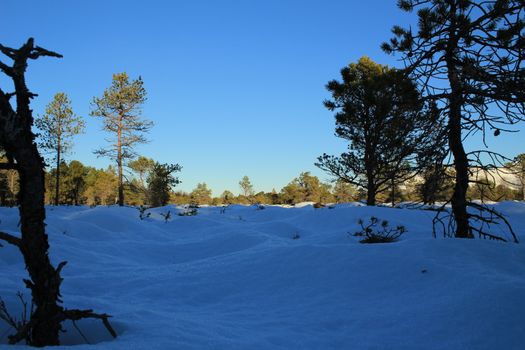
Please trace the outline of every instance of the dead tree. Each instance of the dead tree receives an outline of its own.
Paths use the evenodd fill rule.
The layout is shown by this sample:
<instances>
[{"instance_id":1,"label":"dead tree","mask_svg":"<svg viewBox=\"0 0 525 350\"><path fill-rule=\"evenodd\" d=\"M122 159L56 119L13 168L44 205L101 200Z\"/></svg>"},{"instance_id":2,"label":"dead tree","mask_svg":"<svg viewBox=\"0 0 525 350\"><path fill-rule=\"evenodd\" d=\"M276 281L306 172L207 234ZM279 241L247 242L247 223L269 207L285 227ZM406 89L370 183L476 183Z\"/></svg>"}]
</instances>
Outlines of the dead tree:
<instances>
[{"instance_id":1,"label":"dead tree","mask_svg":"<svg viewBox=\"0 0 525 350\"><path fill-rule=\"evenodd\" d=\"M24 282L31 292L34 309L27 323L13 335L9 336L9 343L14 344L25 339L28 344L35 346L59 345L59 334L61 330L61 323L66 320L77 320L81 318L102 318L112 334L116 335L107 321L109 316L105 314L95 314L90 310L67 310L61 306L60 286L62 281L60 273L66 262L61 262L56 268L51 264L48 254L49 246L48 237L45 231L44 182L44 162L38 151L35 141L35 135L32 131L33 119L30 100L37 95L30 92L26 85L25 75L28 62L42 56L61 57L61 55L34 45L34 41L31 37L19 50L0 45L0 52L12 61L11 66L0 60L0 71L13 81L14 92L8 92L0 87L0 146L5 150L8 162L1 167L17 170L20 178L20 188L18 193L21 237L0 231L0 239L19 248L23 256L29 276ZM11 104L11 98L15 98L16 108Z\"/></svg>"}]
</instances>

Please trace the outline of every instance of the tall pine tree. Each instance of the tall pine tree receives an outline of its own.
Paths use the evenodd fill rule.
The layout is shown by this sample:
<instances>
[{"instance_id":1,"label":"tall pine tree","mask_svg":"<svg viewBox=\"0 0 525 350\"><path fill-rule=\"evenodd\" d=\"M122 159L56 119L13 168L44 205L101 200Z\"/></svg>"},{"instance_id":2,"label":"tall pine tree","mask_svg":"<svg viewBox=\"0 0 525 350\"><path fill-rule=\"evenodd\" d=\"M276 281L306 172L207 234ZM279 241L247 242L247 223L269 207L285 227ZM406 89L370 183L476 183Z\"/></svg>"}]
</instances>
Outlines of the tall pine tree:
<instances>
[{"instance_id":1,"label":"tall pine tree","mask_svg":"<svg viewBox=\"0 0 525 350\"><path fill-rule=\"evenodd\" d=\"M109 146L95 151L98 156L108 157L117 162L118 182L118 203L120 206L124 205L124 188L123 167L127 159L131 159L135 156L134 147L138 144L147 142L144 133L148 132L154 124L150 121L141 119L142 110L142 106L146 100L146 92L141 78L131 81L126 73L114 74L111 86L105 90L101 98L93 98L91 115L97 117L103 118L103 130L113 134L109 141Z\"/></svg>"},{"instance_id":2,"label":"tall pine tree","mask_svg":"<svg viewBox=\"0 0 525 350\"><path fill-rule=\"evenodd\" d=\"M435 102L447 120L446 128L449 148L454 160L455 176L455 186L451 201L454 228L452 234L460 238L472 238L476 234L497 238L470 223L471 219L492 223L494 215L504 219L492 210L467 200L467 192L469 184L469 168L475 160L477 167L488 168L480 162L483 153L496 160L499 156L491 152L474 151L467 153L463 145L464 137L480 131L484 140L488 130L497 136L511 125L525 119L525 42L524 38L525 16L523 0L489 0L485 1L463 0L402 0L398 2L400 9L410 12L417 9L418 23L417 31L397 26L393 28L394 37L382 47L387 53L400 52L412 77L417 80L426 98ZM490 213L486 219L477 214L468 214L468 206ZM509 225L514 241L516 239Z\"/></svg>"},{"instance_id":3,"label":"tall pine tree","mask_svg":"<svg viewBox=\"0 0 525 350\"><path fill-rule=\"evenodd\" d=\"M60 92L55 95L53 100L47 106L44 115L35 119L35 126L41 131L39 135L41 148L52 153L52 156L56 163L55 193L54 204L59 206L60 180L60 164L63 159L63 155L67 153L72 147L72 137L84 131L84 123L81 117L74 114L69 97L64 93Z\"/></svg>"},{"instance_id":4,"label":"tall pine tree","mask_svg":"<svg viewBox=\"0 0 525 350\"><path fill-rule=\"evenodd\" d=\"M254 190L250 180L248 176L243 176L243 177L240 182L239 180L239 185L241 189L243 195L248 198L254 195Z\"/></svg>"},{"instance_id":5,"label":"tall pine tree","mask_svg":"<svg viewBox=\"0 0 525 350\"><path fill-rule=\"evenodd\" d=\"M435 135L441 131L438 116L431 104L427 106L422 99L413 81L407 77L404 72L375 63L369 57L362 57L357 63L353 63L341 70L342 81L332 80L326 85L333 98L324 102L325 106L331 111L336 111L336 136L349 141L348 150L339 157L325 154L318 158L317 166L335 177L366 191L367 195L367 205L376 205L376 194L389 190L389 186L394 185L416 175L421 165L435 147L433 143L441 139Z\"/></svg>"}]
</instances>

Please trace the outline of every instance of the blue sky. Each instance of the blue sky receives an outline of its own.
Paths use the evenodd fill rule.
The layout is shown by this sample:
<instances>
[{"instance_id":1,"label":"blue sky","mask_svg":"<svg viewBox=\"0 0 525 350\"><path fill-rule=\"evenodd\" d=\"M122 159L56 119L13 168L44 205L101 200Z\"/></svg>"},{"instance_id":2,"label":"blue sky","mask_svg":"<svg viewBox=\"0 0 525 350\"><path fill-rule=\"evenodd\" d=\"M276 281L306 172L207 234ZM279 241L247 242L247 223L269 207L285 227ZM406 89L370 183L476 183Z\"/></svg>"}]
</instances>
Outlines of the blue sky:
<instances>
[{"instance_id":1,"label":"blue sky","mask_svg":"<svg viewBox=\"0 0 525 350\"><path fill-rule=\"evenodd\" d=\"M63 60L45 58L31 63L28 75L29 88L40 96L33 103L34 114L40 114L56 92L62 91L68 94L78 115L85 117L87 125L86 134L76 137L74 150L68 157L96 167L105 167L111 162L93 155L92 151L105 143L100 120L89 116L90 101L110 85L112 73L126 72L133 78L142 75L149 98L144 107L144 116L156 123L149 136L150 143L136 147L139 153L162 162L180 163L183 167L179 189L190 191L199 182L206 182L217 196L225 189L238 193L238 181L247 174L257 190L279 189L303 171L310 171L325 181L330 178L312 165L323 152L336 154L345 150L345 143L334 136L334 117L321 103L328 95L323 86L331 79L337 78L342 67L366 54L379 63L398 66L397 58L384 54L378 46L390 37L390 29L395 24L407 25L414 21L414 15L405 14L396 8L394 0L344 1L273 0L257 1L50 1L5 0L0 18L0 44L18 46L30 36L35 37L36 44L64 54ZM515 134L491 143L497 151L511 157L524 151L522 136ZM478 146L479 142L469 142L470 147Z\"/></svg>"}]
</instances>

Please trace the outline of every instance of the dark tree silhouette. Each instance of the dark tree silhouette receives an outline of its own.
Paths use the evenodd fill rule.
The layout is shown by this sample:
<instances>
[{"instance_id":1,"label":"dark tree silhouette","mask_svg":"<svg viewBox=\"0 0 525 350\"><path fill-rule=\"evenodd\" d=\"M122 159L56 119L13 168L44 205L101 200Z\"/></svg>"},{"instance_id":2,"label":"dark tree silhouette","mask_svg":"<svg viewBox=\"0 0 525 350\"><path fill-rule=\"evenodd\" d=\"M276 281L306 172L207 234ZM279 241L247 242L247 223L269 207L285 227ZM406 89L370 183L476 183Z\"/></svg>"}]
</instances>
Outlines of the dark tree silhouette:
<instances>
[{"instance_id":1,"label":"dark tree silhouette","mask_svg":"<svg viewBox=\"0 0 525 350\"><path fill-rule=\"evenodd\" d=\"M325 154L318 158L317 166L339 179L367 191L367 205L376 205L376 195L416 175L418 170L436 146L435 142L443 142L439 135L441 125L432 105L426 106L422 100L414 82L406 76L404 72L386 67L374 62L367 57L363 57L358 61L341 70L342 81L331 80L326 87L332 94L332 99L325 102L325 106L332 111L336 111L336 136L349 141L348 151L338 157Z\"/></svg>"},{"instance_id":2,"label":"dark tree silhouette","mask_svg":"<svg viewBox=\"0 0 525 350\"><path fill-rule=\"evenodd\" d=\"M173 175L173 173L180 172L182 168L179 164L163 164L155 162L148 177L148 194L147 198L150 205L154 207L163 206L167 204L169 200L171 191L173 187L180 183L179 179Z\"/></svg>"},{"instance_id":3,"label":"dark tree silhouette","mask_svg":"<svg viewBox=\"0 0 525 350\"><path fill-rule=\"evenodd\" d=\"M484 141L487 132L492 131L496 137L503 131L509 130L509 126L524 119L525 105L525 77L524 60L525 50L524 27L525 5L523 0L490 0L485 1L455 0L402 0L397 3L401 9L407 11L418 9L418 32L396 26L392 29L395 37L382 46L387 53L402 52L406 68L419 83L425 96L437 104L448 121L447 128L449 148L453 156L455 171L455 188L451 199L453 224L447 225L456 237L471 238L476 234L495 238L481 227L487 224L493 224L496 217L506 222L502 216L489 209L468 201L466 196L469 183L469 166L475 165L484 169L494 168L502 163L502 156L488 151L476 151L467 153L463 145L464 138L476 132L482 132ZM468 213L468 206L490 213L486 219L479 213ZM482 152L491 159L491 164L482 164ZM469 219L475 220L478 224L470 224ZM510 232L516 241L510 225Z\"/></svg>"},{"instance_id":4,"label":"dark tree silhouette","mask_svg":"<svg viewBox=\"0 0 525 350\"><path fill-rule=\"evenodd\" d=\"M96 314L89 310L66 310L60 304L60 285L62 281L60 273L66 262L61 262L56 268L52 265L48 256L48 237L45 232L44 183L44 162L38 151L32 130L33 118L29 100L36 96L27 89L25 76L28 60L44 56L61 57L61 55L34 45L34 41L31 37L19 50L0 45L0 52L12 61L12 66L0 61L0 70L12 80L15 90L12 94L0 88L0 146L5 150L8 162L1 165L2 169L16 169L20 177L19 204L21 237L6 233L0 231L0 239L18 247L23 255L29 277L24 282L31 291L34 309L27 323L13 335L9 336L9 343L17 343L25 339L28 344L36 346L58 345L61 323L67 319L75 320L87 317L101 318L114 336L115 334L107 320L109 316ZM16 108L10 103L13 96L16 101Z\"/></svg>"}]
</instances>

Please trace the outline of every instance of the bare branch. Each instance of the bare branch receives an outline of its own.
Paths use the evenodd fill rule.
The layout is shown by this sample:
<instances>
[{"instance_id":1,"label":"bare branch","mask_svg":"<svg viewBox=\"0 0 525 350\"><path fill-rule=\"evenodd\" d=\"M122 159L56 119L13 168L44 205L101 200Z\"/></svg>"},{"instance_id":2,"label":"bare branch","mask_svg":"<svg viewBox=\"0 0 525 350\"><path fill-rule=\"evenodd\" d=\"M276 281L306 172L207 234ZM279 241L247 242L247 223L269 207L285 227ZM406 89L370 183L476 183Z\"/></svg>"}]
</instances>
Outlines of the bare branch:
<instances>
[{"instance_id":1,"label":"bare branch","mask_svg":"<svg viewBox=\"0 0 525 350\"><path fill-rule=\"evenodd\" d=\"M8 243L16 246L20 248L22 243L22 241L21 239L10 234L4 232L0 232L0 239L7 242Z\"/></svg>"},{"instance_id":2,"label":"bare branch","mask_svg":"<svg viewBox=\"0 0 525 350\"><path fill-rule=\"evenodd\" d=\"M92 312L94 311L89 309L87 310L79 310L76 309L72 310L64 310L64 319L73 321L77 321L81 319L88 318L101 319L105 327L111 335L115 338L117 337L117 334L111 325L109 321L110 315L106 314L99 314Z\"/></svg>"}]
</instances>

